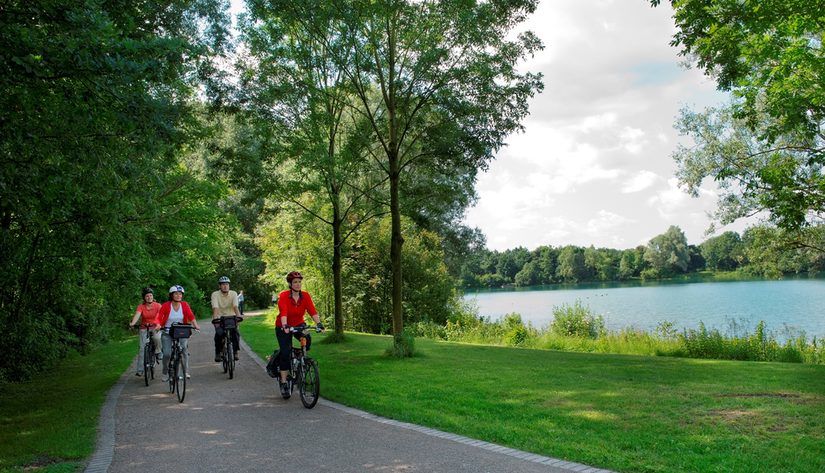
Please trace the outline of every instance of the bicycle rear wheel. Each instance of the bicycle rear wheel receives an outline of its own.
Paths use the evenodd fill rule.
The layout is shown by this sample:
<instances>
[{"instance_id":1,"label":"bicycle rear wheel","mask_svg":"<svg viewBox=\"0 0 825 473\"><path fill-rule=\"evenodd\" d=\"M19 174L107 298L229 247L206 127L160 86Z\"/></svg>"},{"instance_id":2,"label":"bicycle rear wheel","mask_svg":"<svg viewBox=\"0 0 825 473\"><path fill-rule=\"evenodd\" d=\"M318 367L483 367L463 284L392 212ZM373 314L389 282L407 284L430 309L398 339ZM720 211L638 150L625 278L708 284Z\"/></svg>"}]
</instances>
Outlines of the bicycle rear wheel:
<instances>
[{"instance_id":1,"label":"bicycle rear wheel","mask_svg":"<svg viewBox=\"0 0 825 473\"><path fill-rule=\"evenodd\" d=\"M186 378L186 367L184 363L180 357L177 361L178 365L176 369L176 388L177 398L180 403L184 401L186 390L187 379Z\"/></svg>"},{"instance_id":2,"label":"bicycle rear wheel","mask_svg":"<svg viewBox=\"0 0 825 473\"><path fill-rule=\"evenodd\" d=\"M229 377L229 379L233 379L234 375L235 368L234 351L234 347L227 333L226 354Z\"/></svg>"},{"instance_id":3,"label":"bicycle rear wheel","mask_svg":"<svg viewBox=\"0 0 825 473\"><path fill-rule=\"evenodd\" d=\"M151 372L154 360L154 356L153 349L150 343L146 343L144 347L143 356L143 372L144 376L145 386L148 386L151 375Z\"/></svg>"},{"instance_id":4,"label":"bicycle rear wheel","mask_svg":"<svg viewBox=\"0 0 825 473\"><path fill-rule=\"evenodd\" d=\"M177 378L177 371L176 373L177 365L177 358L174 348L170 358L167 375L168 375L169 391L173 393L175 392L175 382Z\"/></svg>"},{"instance_id":5,"label":"bicycle rear wheel","mask_svg":"<svg viewBox=\"0 0 825 473\"><path fill-rule=\"evenodd\" d=\"M308 358L305 361L303 370L299 380L299 392L302 403L306 408L310 409L314 407L318 401L320 388L319 372L317 363L314 359Z\"/></svg>"}]
</instances>

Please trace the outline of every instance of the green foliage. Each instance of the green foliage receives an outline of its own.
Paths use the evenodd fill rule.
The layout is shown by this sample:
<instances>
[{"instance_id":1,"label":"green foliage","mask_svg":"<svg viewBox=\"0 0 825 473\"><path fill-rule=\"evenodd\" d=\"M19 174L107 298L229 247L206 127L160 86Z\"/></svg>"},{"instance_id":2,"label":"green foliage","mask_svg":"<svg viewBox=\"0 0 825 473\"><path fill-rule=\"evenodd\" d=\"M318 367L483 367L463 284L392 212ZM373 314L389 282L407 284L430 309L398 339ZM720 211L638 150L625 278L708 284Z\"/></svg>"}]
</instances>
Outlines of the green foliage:
<instances>
[{"instance_id":1,"label":"green foliage","mask_svg":"<svg viewBox=\"0 0 825 473\"><path fill-rule=\"evenodd\" d=\"M716 80L721 90L731 91L734 97L730 106L698 113L685 110L676 126L695 141L695 146L680 148L675 154L680 180L695 196L704 178L712 178L722 189L716 218L723 223L762 211L779 227L788 230L797 230L819 222L825 210L825 176L822 172L825 156L822 131L825 119L825 53L822 42L825 30L819 2L777 0L768 2L729 0L672 0L677 28L671 44L681 48L681 54L695 61L700 69Z\"/></svg>"},{"instance_id":2,"label":"green foliage","mask_svg":"<svg viewBox=\"0 0 825 473\"><path fill-rule=\"evenodd\" d=\"M657 275L662 276L668 276L680 273L684 273L687 269L690 257L687 240L682 230L676 226L670 226L666 232L651 239L644 254L644 258L650 265Z\"/></svg>"},{"instance_id":3,"label":"green foliage","mask_svg":"<svg viewBox=\"0 0 825 473\"><path fill-rule=\"evenodd\" d=\"M593 314L589 308L583 306L579 300L572 306L565 304L559 307L554 307L553 310L554 319L551 325L551 330L558 335L588 338L594 339L603 334L605 330L603 317Z\"/></svg>"},{"instance_id":4,"label":"green foliage","mask_svg":"<svg viewBox=\"0 0 825 473\"><path fill-rule=\"evenodd\" d=\"M523 346L527 341L530 335L528 328L523 322L520 314L515 313L505 314L501 321L505 334L505 343L509 346Z\"/></svg>"},{"instance_id":5,"label":"green foliage","mask_svg":"<svg viewBox=\"0 0 825 473\"><path fill-rule=\"evenodd\" d=\"M226 17L210 1L154 2L136 7L133 1L88 2L16 1L5 4L0 18L1 86L4 92L0 98L0 251L5 256L0 299L0 323L14 328L11 335L0 339L0 350L11 357L0 369L0 380L23 379L51 365L73 349L83 352L116 333L140 300L140 286L190 284L209 263L196 256L220 230L210 209L221 193L188 170L187 145L201 130L189 100L193 95L196 77L205 78L226 34Z\"/></svg>"},{"instance_id":6,"label":"green foliage","mask_svg":"<svg viewBox=\"0 0 825 473\"><path fill-rule=\"evenodd\" d=\"M799 363L808 360L817 363L821 356L821 347L817 346L816 338L809 344L803 334L781 345L774 335L768 333L764 321L759 321L753 333L742 336L724 336L717 329L709 330L700 322L698 330L686 329L680 338L685 348L686 356L697 358L726 359L754 361L774 361Z\"/></svg>"}]
</instances>

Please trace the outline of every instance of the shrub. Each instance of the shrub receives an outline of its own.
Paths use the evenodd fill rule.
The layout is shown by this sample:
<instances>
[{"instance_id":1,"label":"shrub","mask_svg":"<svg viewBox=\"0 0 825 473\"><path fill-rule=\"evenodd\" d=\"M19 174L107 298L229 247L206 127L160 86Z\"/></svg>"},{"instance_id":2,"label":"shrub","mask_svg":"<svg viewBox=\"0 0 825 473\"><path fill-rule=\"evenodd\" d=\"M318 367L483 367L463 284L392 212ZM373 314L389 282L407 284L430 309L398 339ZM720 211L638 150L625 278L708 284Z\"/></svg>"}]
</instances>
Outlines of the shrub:
<instances>
[{"instance_id":1,"label":"shrub","mask_svg":"<svg viewBox=\"0 0 825 473\"><path fill-rule=\"evenodd\" d=\"M529 337L529 333L527 328L524 324L520 315L516 313L512 313L505 315L501 322L505 331L505 344L512 346L523 346Z\"/></svg>"},{"instance_id":2,"label":"shrub","mask_svg":"<svg viewBox=\"0 0 825 473\"><path fill-rule=\"evenodd\" d=\"M405 327L402 333L393 337L393 342L386 352L388 356L399 358L405 358L414 356L415 351L414 342L415 339L413 333L409 328Z\"/></svg>"},{"instance_id":3,"label":"shrub","mask_svg":"<svg viewBox=\"0 0 825 473\"><path fill-rule=\"evenodd\" d=\"M554 319L551 326L551 330L558 335L567 336L571 336L595 339L605 331L604 322L603 317L595 315L588 308L581 305L580 301L576 301L572 307L566 304L553 308Z\"/></svg>"}]
</instances>

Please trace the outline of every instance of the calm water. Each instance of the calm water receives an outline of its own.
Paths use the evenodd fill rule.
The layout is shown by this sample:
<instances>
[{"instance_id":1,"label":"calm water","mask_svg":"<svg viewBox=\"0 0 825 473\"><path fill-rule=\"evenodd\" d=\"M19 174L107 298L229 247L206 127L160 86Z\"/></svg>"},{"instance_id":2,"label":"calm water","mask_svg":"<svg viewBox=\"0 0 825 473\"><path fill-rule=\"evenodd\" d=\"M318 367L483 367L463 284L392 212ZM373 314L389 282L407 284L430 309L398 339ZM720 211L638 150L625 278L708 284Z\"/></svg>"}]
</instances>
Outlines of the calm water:
<instances>
[{"instance_id":1,"label":"calm water","mask_svg":"<svg viewBox=\"0 0 825 473\"><path fill-rule=\"evenodd\" d=\"M495 320L513 311L521 314L523 320L532 322L534 326L545 327L552 321L552 307L564 304L573 305L577 300L597 314L602 315L608 328L614 330L630 326L651 331L662 321L673 321L678 328L697 328L700 321L710 328L717 328L724 333L734 333L733 325L751 331L758 321L764 320L768 329L783 339L790 333L804 332L809 336L825 337L825 279L788 279L776 281L745 281L668 284L602 285L578 285L573 288L548 286L534 289L498 290L465 294L465 300L475 301L481 316L488 316Z\"/></svg>"}]
</instances>

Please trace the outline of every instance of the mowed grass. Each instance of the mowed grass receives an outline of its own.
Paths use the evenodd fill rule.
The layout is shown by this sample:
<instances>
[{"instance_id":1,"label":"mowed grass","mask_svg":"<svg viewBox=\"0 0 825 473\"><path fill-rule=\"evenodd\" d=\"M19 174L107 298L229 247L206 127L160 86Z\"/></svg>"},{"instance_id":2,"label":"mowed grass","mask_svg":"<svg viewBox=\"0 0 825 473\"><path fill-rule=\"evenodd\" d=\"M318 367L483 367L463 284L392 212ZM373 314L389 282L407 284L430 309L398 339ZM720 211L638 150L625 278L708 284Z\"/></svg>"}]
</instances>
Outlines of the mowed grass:
<instances>
[{"instance_id":1,"label":"mowed grass","mask_svg":"<svg viewBox=\"0 0 825 473\"><path fill-rule=\"evenodd\" d=\"M577 353L471 345L416 339L417 357L401 360L385 356L391 337L347 333L347 341L340 344L321 344L326 335L314 334L311 355L319 359L322 397L390 418L422 425L543 455L623 472L825 472L825 366ZM275 345L272 321L260 317L247 319L240 329L245 340L262 358L270 354Z\"/></svg>"},{"instance_id":2,"label":"mowed grass","mask_svg":"<svg viewBox=\"0 0 825 473\"><path fill-rule=\"evenodd\" d=\"M545 455L623 472L825 472L825 367L816 365L719 361L543 351L416 340L419 356L402 361L384 356L391 338L348 333L345 344L320 344L326 336L315 334L312 355L319 359L321 371L321 394L326 398L385 416ZM137 343L134 337L122 342L111 343L86 356L70 355L58 368L31 382L0 385L0 471L70 472L80 470L94 450L99 412L107 394L136 355ZM275 345L272 323L263 317L250 317L240 326L244 339L262 357L270 354Z\"/></svg>"},{"instance_id":3,"label":"mowed grass","mask_svg":"<svg viewBox=\"0 0 825 473\"><path fill-rule=\"evenodd\" d=\"M72 353L54 369L29 382L8 384L0 384L0 471L70 472L80 470L94 450L100 411L110 389L127 368L137 352L138 347L137 338L133 337L123 341L109 343L84 356Z\"/></svg>"}]
</instances>

